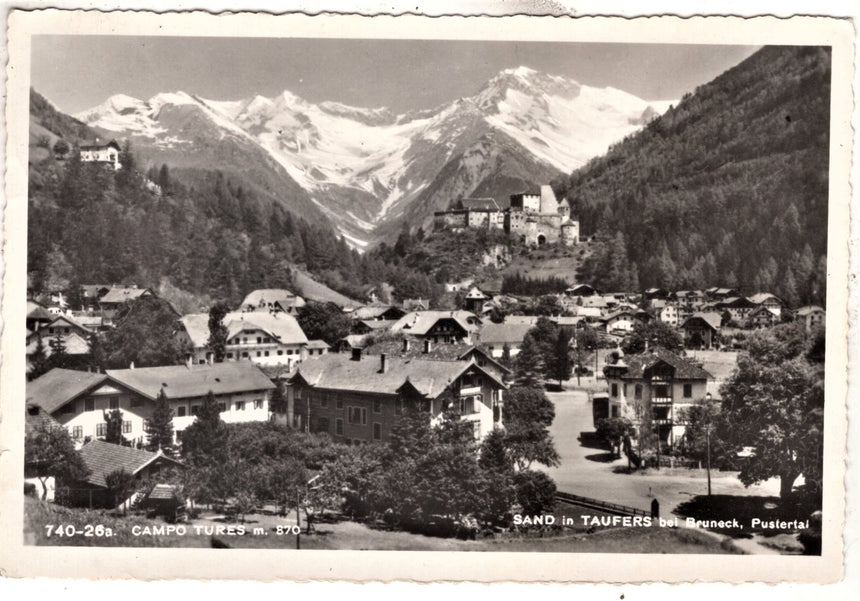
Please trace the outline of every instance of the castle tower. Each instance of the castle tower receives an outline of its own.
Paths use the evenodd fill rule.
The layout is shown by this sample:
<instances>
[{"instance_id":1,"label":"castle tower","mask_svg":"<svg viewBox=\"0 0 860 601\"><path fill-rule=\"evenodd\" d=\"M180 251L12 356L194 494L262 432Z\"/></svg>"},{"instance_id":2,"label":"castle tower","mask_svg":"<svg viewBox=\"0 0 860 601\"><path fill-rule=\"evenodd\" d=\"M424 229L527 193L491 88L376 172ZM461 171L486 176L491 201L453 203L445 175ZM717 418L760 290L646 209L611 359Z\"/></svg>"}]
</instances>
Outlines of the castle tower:
<instances>
[{"instance_id":1,"label":"castle tower","mask_svg":"<svg viewBox=\"0 0 860 601\"><path fill-rule=\"evenodd\" d=\"M571 210L569 201L564 197L560 203L559 202L558 208L558 212L561 214L563 223L569 219Z\"/></svg>"},{"instance_id":2,"label":"castle tower","mask_svg":"<svg viewBox=\"0 0 860 601\"><path fill-rule=\"evenodd\" d=\"M544 214L555 214L559 212L559 204L552 188L550 185L542 185L540 188L540 198L539 213Z\"/></svg>"},{"instance_id":3,"label":"castle tower","mask_svg":"<svg viewBox=\"0 0 860 601\"><path fill-rule=\"evenodd\" d=\"M561 241L563 245L568 246L579 244L579 222L575 220L569 220L561 224Z\"/></svg>"}]
</instances>

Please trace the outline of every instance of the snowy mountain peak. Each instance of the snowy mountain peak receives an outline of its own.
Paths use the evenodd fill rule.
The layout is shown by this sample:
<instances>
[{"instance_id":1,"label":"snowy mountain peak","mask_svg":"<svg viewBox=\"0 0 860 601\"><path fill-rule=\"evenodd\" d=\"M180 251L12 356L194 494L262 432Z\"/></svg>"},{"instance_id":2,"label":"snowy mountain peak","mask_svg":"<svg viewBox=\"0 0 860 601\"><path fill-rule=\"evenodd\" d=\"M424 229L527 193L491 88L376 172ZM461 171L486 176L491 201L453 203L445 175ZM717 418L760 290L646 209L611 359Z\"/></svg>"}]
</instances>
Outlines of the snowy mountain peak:
<instances>
[{"instance_id":1,"label":"snowy mountain peak","mask_svg":"<svg viewBox=\"0 0 860 601\"><path fill-rule=\"evenodd\" d=\"M398 115L386 108L362 108L334 101L314 103L286 90L271 98L258 95L239 100L208 100L183 92L160 93L145 102L122 94L111 97L99 106L79 114L78 119L116 135L134 136L137 148L146 147L154 158L182 152L183 160L193 161L190 145L203 144L213 149L226 140L257 148L287 174L331 220L355 247L363 247L378 231L409 215L421 214L417 206L445 208L452 194L468 194L502 185L482 181L492 169L510 159L511 164L531 166L518 177L530 186L576 169L646 123L667 104L655 106L622 90L584 86L573 80L522 66L500 71L473 97L462 98L432 109L417 110ZM459 184L450 183L450 174L458 169L463 178Z\"/></svg>"}]
</instances>

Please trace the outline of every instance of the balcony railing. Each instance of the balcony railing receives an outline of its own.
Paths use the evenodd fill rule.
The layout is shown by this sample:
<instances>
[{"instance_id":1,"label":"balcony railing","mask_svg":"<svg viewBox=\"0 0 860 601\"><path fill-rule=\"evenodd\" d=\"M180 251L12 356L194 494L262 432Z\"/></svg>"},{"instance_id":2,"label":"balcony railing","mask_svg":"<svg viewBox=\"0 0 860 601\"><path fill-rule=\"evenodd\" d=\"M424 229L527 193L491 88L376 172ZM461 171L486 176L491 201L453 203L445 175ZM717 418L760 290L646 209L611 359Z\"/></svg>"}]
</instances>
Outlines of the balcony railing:
<instances>
[{"instance_id":1,"label":"balcony railing","mask_svg":"<svg viewBox=\"0 0 860 601\"><path fill-rule=\"evenodd\" d=\"M467 387L465 386L460 388L460 395L463 396L476 395L481 393L481 386L469 386Z\"/></svg>"},{"instance_id":2,"label":"balcony railing","mask_svg":"<svg viewBox=\"0 0 860 601\"><path fill-rule=\"evenodd\" d=\"M674 398L670 397L652 397L651 401L653 405L654 404L672 404Z\"/></svg>"}]
</instances>

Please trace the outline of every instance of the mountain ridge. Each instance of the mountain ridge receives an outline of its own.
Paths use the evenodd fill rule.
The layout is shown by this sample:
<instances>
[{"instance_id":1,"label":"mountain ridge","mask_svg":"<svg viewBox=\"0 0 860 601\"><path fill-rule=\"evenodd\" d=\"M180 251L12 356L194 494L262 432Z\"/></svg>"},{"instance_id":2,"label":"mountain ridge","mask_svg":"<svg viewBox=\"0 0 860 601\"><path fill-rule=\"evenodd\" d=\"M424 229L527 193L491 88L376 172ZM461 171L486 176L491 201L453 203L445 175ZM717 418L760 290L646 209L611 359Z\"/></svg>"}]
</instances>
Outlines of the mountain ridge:
<instances>
[{"instance_id":1,"label":"mountain ridge","mask_svg":"<svg viewBox=\"0 0 860 601\"><path fill-rule=\"evenodd\" d=\"M183 92L162 92L145 101L118 94L97 106L75 114L78 119L109 134L129 136L146 157L156 162L176 154L177 148L193 149L188 140L214 147L226 143L256 145L286 172L286 180L291 180L354 247L364 248L399 231L403 217L408 216L413 227L431 225L433 211L446 206L454 198L428 195L427 190L446 190L466 197L478 189L501 189L491 181L500 176L494 168L472 169L485 175L451 188L436 180L444 167L452 162L469 163L466 153L493 132L505 134L505 150L514 164L535 166L533 175L519 174L510 181L522 180L523 188L558 177L606 150L611 144L637 130L667 103L652 103L612 88L592 88L566 78L523 67L504 70L488 81L476 95L441 104L434 108L396 114L385 107L361 108L334 101L310 102L286 89L271 99L259 95L237 100L211 100ZM205 134L186 130L178 116L195 108L213 125ZM499 191L500 201L517 190Z\"/></svg>"}]
</instances>

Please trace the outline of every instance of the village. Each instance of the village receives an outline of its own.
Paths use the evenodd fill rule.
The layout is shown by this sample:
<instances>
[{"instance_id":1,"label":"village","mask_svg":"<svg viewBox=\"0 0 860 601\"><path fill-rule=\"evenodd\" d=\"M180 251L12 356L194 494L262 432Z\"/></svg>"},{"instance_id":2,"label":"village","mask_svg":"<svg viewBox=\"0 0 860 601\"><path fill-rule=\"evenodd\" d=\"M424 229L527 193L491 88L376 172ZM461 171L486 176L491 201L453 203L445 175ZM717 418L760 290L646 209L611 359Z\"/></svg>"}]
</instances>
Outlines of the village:
<instances>
[{"instance_id":1,"label":"village","mask_svg":"<svg viewBox=\"0 0 860 601\"><path fill-rule=\"evenodd\" d=\"M669 509L677 509L679 484L703 476L702 454L689 451L700 443L702 422L691 416L703 405L720 407L721 395L751 337L780 328L793 328L810 340L824 327L825 310L818 306L791 307L773 293L720 287L697 290L602 291L584 282L539 299L482 288L465 281L452 306L432 306L421 298L386 304L371 296L362 304L339 305L284 289L252 289L237 307L217 306L206 312L180 314L152 289L129 284L85 284L74 290L58 290L29 299L26 319L29 374L26 392L28 441L57 428L66 433L82 466L78 476L36 459L25 465L27 480L44 500L85 508L159 511L173 522L195 501L183 473L192 459L184 434L208 414L221 424L269 424L331 441L335 446L392 445L402 434L397 425L417 410L429 426L442 429L452 418L467 430L476 450L500 433L531 427L552 450L534 451L520 467L525 473L547 475L527 469L533 460L546 466L551 479L533 512L548 511L566 493L627 508L622 511L654 511L658 495ZM461 199L436 217L436 229L500 229L534 247L579 244L579 227L565 199L558 203L549 185L514 196L504 212L486 199ZM182 353L182 361L158 365L128 365L106 369L95 359L106 335L145 316L147 304L161 303L160 321ZM628 471L688 470L673 480L662 475L647 487L620 485L623 464ZM219 497L217 506L245 514L264 504L263 494L243 503L236 488ZM550 419L541 422L516 407L534 389L550 408ZM742 487L735 476L715 478L715 488L745 495L773 490L765 486ZM756 451L752 444L733 451L736 463ZM310 503L309 482L294 508L297 525L299 505ZM476 529L473 515L447 516ZM104 158L91 148L93 160L116 161L108 146ZM151 425L166 416L168 437ZM598 459L584 453L588 448L605 449ZM539 314L527 314L536 299L543 308ZM196 500L210 500L220 496L210 490ZM136 327L146 336L148 324L142 320ZM708 450L708 497L712 486Z\"/></svg>"}]
</instances>

